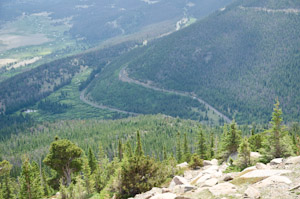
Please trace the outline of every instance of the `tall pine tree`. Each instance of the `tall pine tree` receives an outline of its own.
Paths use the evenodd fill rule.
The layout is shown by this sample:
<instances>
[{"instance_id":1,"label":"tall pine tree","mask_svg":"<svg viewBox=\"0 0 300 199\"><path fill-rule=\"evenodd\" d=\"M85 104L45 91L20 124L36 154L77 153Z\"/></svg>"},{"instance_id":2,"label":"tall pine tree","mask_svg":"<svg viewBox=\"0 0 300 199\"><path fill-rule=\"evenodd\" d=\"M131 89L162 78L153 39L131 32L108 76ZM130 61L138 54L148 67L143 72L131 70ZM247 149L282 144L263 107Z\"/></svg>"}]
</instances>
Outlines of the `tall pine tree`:
<instances>
[{"instance_id":1,"label":"tall pine tree","mask_svg":"<svg viewBox=\"0 0 300 199\"><path fill-rule=\"evenodd\" d=\"M199 133L198 138L197 149L197 153L201 159L206 159L207 157L207 149L205 137L203 133L202 127L200 125L199 128Z\"/></svg>"},{"instance_id":2,"label":"tall pine tree","mask_svg":"<svg viewBox=\"0 0 300 199\"><path fill-rule=\"evenodd\" d=\"M183 156L184 154L184 160L185 162L189 162L191 157L190 149L189 149L187 137L187 133L185 133L184 136L184 151L183 149L184 153Z\"/></svg>"},{"instance_id":3,"label":"tall pine tree","mask_svg":"<svg viewBox=\"0 0 300 199\"><path fill-rule=\"evenodd\" d=\"M32 166L27 158L22 165L22 170L21 175L19 180L20 182L21 187L19 197L21 199L39 199L43 198L44 195L42 186L41 185L41 179L38 166L36 163L33 163Z\"/></svg>"},{"instance_id":4,"label":"tall pine tree","mask_svg":"<svg viewBox=\"0 0 300 199\"><path fill-rule=\"evenodd\" d=\"M88 163L91 170L91 174L92 173L96 170L97 165L97 161L95 156L91 148L89 148L88 153Z\"/></svg>"},{"instance_id":5,"label":"tall pine tree","mask_svg":"<svg viewBox=\"0 0 300 199\"><path fill-rule=\"evenodd\" d=\"M291 138L288 133L285 126L281 123L283 122L282 115L282 111L279 107L280 103L279 102L277 98L275 105L274 103L274 110L272 114L271 126L272 127L265 132L267 134L267 138L264 143L264 150L262 151L264 155L267 160L271 160L273 158L287 157L288 156L293 155L293 146Z\"/></svg>"}]
</instances>

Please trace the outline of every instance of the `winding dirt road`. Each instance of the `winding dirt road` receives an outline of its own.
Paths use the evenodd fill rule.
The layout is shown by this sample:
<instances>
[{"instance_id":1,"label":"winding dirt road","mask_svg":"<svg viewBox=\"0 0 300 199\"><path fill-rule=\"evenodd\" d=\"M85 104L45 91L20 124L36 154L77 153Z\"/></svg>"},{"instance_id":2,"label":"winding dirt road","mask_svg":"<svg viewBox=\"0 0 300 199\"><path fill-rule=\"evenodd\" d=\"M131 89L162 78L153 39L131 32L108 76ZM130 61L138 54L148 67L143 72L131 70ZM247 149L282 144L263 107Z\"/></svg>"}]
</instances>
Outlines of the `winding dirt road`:
<instances>
[{"instance_id":1,"label":"winding dirt road","mask_svg":"<svg viewBox=\"0 0 300 199\"><path fill-rule=\"evenodd\" d=\"M85 93L86 89L84 89L80 94L80 100L87 104L88 104L96 108L105 109L112 111L121 113L126 114L128 114L134 116L140 115L140 114L132 112L130 112L126 111L111 107L100 104L96 104L95 102L90 101L86 98Z\"/></svg>"},{"instance_id":2,"label":"winding dirt road","mask_svg":"<svg viewBox=\"0 0 300 199\"><path fill-rule=\"evenodd\" d=\"M122 68L119 74L119 80L120 80L124 82L132 83L154 90L166 93L174 94L178 95L192 98L203 104L208 108L211 110L212 110L219 116L224 119L225 122L230 123L231 121L228 117L219 111L203 100L195 95L195 94L187 92L176 91L174 90L169 90L157 87L150 83L152 82L146 83L130 78L127 73L126 68L128 66L126 66Z\"/></svg>"}]
</instances>

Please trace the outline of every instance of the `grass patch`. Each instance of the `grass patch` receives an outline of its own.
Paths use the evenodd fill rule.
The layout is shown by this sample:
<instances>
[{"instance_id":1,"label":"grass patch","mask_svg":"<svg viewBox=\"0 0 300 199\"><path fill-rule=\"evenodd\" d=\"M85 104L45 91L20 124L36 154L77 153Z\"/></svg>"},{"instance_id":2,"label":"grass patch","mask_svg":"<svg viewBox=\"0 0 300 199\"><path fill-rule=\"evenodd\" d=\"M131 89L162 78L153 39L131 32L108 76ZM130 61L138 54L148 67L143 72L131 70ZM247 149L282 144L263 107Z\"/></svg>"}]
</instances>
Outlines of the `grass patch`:
<instances>
[{"instance_id":1,"label":"grass patch","mask_svg":"<svg viewBox=\"0 0 300 199\"><path fill-rule=\"evenodd\" d=\"M38 110L38 112L31 114L36 120L43 121L61 120L76 119L96 118L101 119L113 119L126 117L127 115L110 111L103 109L95 108L85 103L80 100L80 92L78 88L81 82L85 80L89 75L91 71L90 69L85 69L82 73L75 75L70 84L58 90L44 99L56 103L66 104L70 107L64 112L59 114ZM33 109L37 109L37 104L31 108Z\"/></svg>"},{"instance_id":2,"label":"grass patch","mask_svg":"<svg viewBox=\"0 0 300 199\"><path fill-rule=\"evenodd\" d=\"M237 185L249 184L253 184L263 180L264 178L265 180L265 177L261 177L249 178L245 178L240 177L233 179L231 182L232 184Z\"/></svg>"}]
</instances>

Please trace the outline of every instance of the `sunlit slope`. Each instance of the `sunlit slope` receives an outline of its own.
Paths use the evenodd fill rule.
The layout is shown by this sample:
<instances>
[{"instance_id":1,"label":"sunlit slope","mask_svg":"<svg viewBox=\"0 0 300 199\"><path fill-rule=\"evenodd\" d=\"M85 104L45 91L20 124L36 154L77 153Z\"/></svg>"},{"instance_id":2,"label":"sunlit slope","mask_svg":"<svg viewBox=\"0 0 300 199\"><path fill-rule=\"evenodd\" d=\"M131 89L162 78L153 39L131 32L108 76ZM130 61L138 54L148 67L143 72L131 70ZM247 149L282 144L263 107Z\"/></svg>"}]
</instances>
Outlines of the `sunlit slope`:
<instances>
[{"instance_id":1,"label":"sunlit slope","mask_svg":"<svg viewBox=\"0 0 300 199\"><path fill-rule=\"evenodd\" d=\"M248 122L257 120L268 121L274 100L278 97L288 120L294 120L299 119L300 99L300 36L300 2L295 0L269 1L248 0L246 1L239 1L219 11L205 19L189 27L157 41L137 53L135 60L130 62L128 68L129 76L142 81L152 81L161 87L174 90L193 92L198 96L210 103L217 109L241 122Z\"/></svg>"}]
</instances>

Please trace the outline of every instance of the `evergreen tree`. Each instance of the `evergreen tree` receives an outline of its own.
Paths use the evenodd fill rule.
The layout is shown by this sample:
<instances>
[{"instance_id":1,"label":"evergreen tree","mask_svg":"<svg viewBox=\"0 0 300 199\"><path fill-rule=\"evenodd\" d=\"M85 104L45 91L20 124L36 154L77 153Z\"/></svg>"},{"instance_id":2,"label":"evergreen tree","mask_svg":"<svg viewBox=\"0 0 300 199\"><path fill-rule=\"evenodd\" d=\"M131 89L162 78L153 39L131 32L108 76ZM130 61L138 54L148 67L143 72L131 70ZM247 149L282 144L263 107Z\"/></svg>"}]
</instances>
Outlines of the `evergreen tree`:
<instances>
[{"instance_id":1,"label":"evergreen tree","mask_svg":"<svg viewBox=\"0 0 300 199\"><path fill-rule=\"evenodd\" d=\"M64 177L64 183L68 186L70 185L71 181L72 173L75 172L80 171L82 166L82 161L81 157L82 153L82 149L80 148L70 141L65 139L61 139L63 140L59 140L52 142L49 151L48 155L46 157L43 162L48 166L55 170L60 176Z\"/></svg>"},{"instance_id":2,"label":"evergreen tree","mask_svg":"<svg viewBox=\"0 0 300 199\"><path fill-rule=\"evenodd\" d=\"M263 140L263 136L262 133L258 133L250 136L248 141L250 145L251 151L259 151L262 147Z\"/></svg>"},{"instance_id":3,"label":"evergreen tree","mask_svg":"<svg viewBox=\"0 0 300 199\"><path fill-rule=\"evenodd\" d=\"M246 138L244 138L241 143L238 149L238 164L241 169L243 169L249 166L250 164L250 154L251 152L250 147L248 141L248 139Z\"/></svg>"},{"instance_id":4,"label":"evergreen tree","mask_svg":"<svg viewBox=\"0 0 300 199\"><path fill-rule=\"evenodd\" d=\"M163 159L164 161L168 159L168 158L165 146L163 146Z\"/></svg>"},{"instance_id":5,"label":"evergreen tree","mask_svg":"<svg viewBox=\"0 0 300 199\"><path fill-rule=\"evenodd\" d=\"M91 148L89 148L88 153L88 163L91 170L91 174L92 173L96 170L97 165L97 161L95 156Z\"/></svg>"},{"instance_id":6,"label":"evergreen tree","mask_svg":"<svg viewBox=\"0 0 300 199\"><path fill-rule=\"evenodd\" d=\"M185 162L189 162L191 157L191 156L188 144L187 138L187 134L185 132L184 137L184 160Z\"/></svg>"},{"instance_id":7,"label":"evergreen tree","mask_svg":"<svg viewBox=\"0 0 300 199\"><path fill-rule=\"evenodd\" d=\"M198 144L197 153L201 159L205 159L207 158L206 156L207 150L206 141L203 133L202 128L203 127L199 126L199 130L198 141L197 146Z\"/></svg>"},{"instance_id":8,"label":"evergreen tree","mask_svg":"<svg viewBox=\"0 0 300 199\"><path fill-rule=\"evenodd\" d=\"M212 159L214 156L214 143L215 145L214 140L214 135L215 134L211 133L210 148L210 158Z\"/></svg>"},{"instance_id":9,"label":"evergreen tree","mask_svg":"<svg viewBox=\"0 0 300 199\"><path fill-rule=\"evenodd\" d=\"M14 193L14 187L12 183L12 179L10 177L10 172L12 168L12 166L8 161L4 160L1 162L0 163L0 198L3 199L13 199L16 197Z\"/></svg>"},{"instance_id":10,"label":"evergreen tree","mask_svg":"<svg viewBox=\"0 0 300 199\"><path fill-rule=\"evenodd\" d=\"M268 130L266 131L267 137L264 144L264 149L263 151L265 158L270 160L274 158L286 157L292 155L293 155L293 146L291 138L286 130L286 127L281 123L283 122L282 115L282 111L279 107L280 104L278 99L274 105L274 110L272 114L271 126L273 126Z\"/></svg>"},{"instance_id":11,"label":"evergreen tree","mask_svg":"<svg viewBox=\"0 0 300 199\"><path fill-rule=\"evenodd\" d=\"M233 120L229 127L229 132L226 124L224 124L223 131L222 139L221 144L220 151L222 159L225 160L229 157L230 154L235 153L236 153L241 141L241 131L237 129L237 126L235 121Z\"/></svg>"},{"instance_id":12,"label":"evergreen tree","mask_svg":"<svg viewBox=\"0 0 300 199\"><path fill-rule=\"evenodd\" d=\"M47 181L47 177L44 169L42 169L41 177L42 185L44 193L45 196L49 196L51 194L51 190L49 186Z\"/></svg>"},{"instance_id":13,"label":"evergreen tree","mask_svg":"<svg viewBox=\"0 0 300 199\"><path fill-rule=\"evenodd\" d=\"M176 150L176 156L178 163L181 163L182 161L182 156L181 145L181 141L180 134L178 131L177 135L177 139Z\"/></svg>"},{"instance_id":14,"label":"evergreen tree","mask_svg":"<svg viewBox=\"0 0 300 199\"><path fill-rule=\"evenodd\" d=\"M118 143L118 156L120 161L122 161L123 157L123 147L122 142L119 138Z\"/></svg>"},{"instance_id":15,"label":"evergreen tree","mask_svg":"<svg viewBox=\"0 0 300 199\"><path fill-rule=\"evenodd\" d=\"M191 160L189 164L189 167L193 169L196 169L198 167L202 167L203 165L203 159L200 158L198 154L194 153L196 154L194 154L191 156Z\"/></svg>"},{"instance_id":16,"label":"evergreen tree","mask_svg":"<svg viewBox=\"0 0 300 199\"><path fill-rule=\"evenodd\" d=\"M141 132L137 131L137 140L135 152L135 156L137 156L138 157L143 155L144 153L142 147L140 135L140 133Z\"/></svg>"},{"instance_id":17,"label":"evergreen tree","mask_svg":"<svg viewBox=\"0 0 300 199\"><path fill-rule=\"evenodd\" d=\"M104 152L102 145L100 143L99 148L99 153L98 158L99 156L98 165L94 173L95 185L96 190L97 192L101 192L103 190L107 183L108 183L110 174L108 170L109 165L109 161L107 157Z\"/></svg>"},{"instance_id":18,"label":"evergreen tree","mask_svg":"<svg viewBox=\"0 0 300 199\"><path fill-rule=\"evenodd\" d=\"M84 180L83 183L84 181L84 186L86 191L88 195L91 195L95 190L95 184L94 177L91 173L91 168L90 170L89 162L87 158L83 158L83 163L82 172Z\"/></svg>"},{"instance_id":19,"label":"evergreen tree","mask_svg":"<svg viewBox=\"0 0 300 199\"><path fill-rule=\"evenodd\" d=\"M41 185L41 180L39 172L38 166L35 162L31 165L28 159L23 163L22 168L22 170L20 178L20 183L21 187L19 197L21 199L39 199L43 198L44 192L43 194L43 189Z\"/></svg>"},{"instance_id":20,"label":"evergreen tree","mask_svg":"<svg viewBox=\"0 0 300 199\"><path fill-rule=\"evenodd\" d=\"M129 141L127 141L125 147L125 157L130 158L128 157L132 157L132 149L131 145Z\"/></svg>"}]
</instances>

